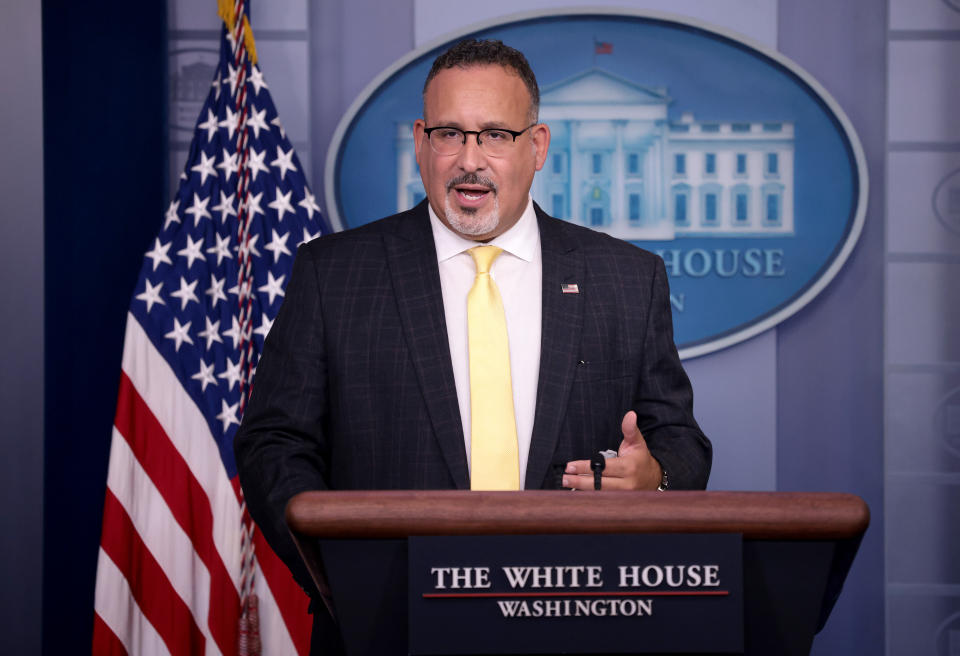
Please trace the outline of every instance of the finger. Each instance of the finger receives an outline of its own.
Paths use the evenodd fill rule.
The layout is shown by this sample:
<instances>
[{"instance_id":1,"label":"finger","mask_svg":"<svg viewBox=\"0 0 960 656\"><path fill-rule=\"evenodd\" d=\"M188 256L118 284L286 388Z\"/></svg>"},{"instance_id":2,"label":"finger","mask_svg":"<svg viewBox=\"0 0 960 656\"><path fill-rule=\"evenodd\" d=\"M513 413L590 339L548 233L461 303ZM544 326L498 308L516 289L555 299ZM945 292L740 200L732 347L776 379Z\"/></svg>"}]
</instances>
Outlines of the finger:
<instances>
[{"instance_id":1,"label":"finger","mask_svg":"<svg viewBox=\"0 0 960 656\"><path fill-rule=\"evenodd\" d=\"M601 483L601 489L605 491L626 490L631 490L636 489L632 483L631 479L625 478L603 476Z\"/></svg>"},{"instance_id":2,"label":"finger","mask_svg":"<svg viewBox=\"0 0 960 656\"><path fill-rule=\"evenodd\" d=\"M562 479L562 485L564 488L568 488L580 490L594 490L594 478L592 474L588 475L581 475L565 474Z\"/></svg>"},{"instance_id":3,"label":"finger","mask_svg":"<svg viewBox=\"0 0 960 656\"><path fill-rule=\"evenodd\" d=\"M568 474L563 476L562 487L580 490L594 490L594 477L591 475L574 475ZM601 478L601 490L621 490L634 489L629 479L605 476Z\"/></svg>"},{"instance_id":4,"label":"finger","mask_svg":"<svg viewBox=\"0 0 960 656\"><path fill-rule=\"evenodd\" d=\"M624 416L621 425L621 429L623 436L623 440L621 447L632 445L642 441L642 435L637 424L637 416L635 411L630 410Z\"/></svg>"},{"instance_id":5,"label":"finger","mask_svg":"<svg viewBox=\"0 0 960 656\"><path fill-rule=\"evenodd\" d=\"M638 466L637 459L630 454L625 457L611 458L607 459L605 468L603 472L603 477L616 478L630 478L634 476L638 470Z\"/></svg>"},{"instance_id":6,"label":"finger","mask_svg":"<svg viewBox=\"0 0 960 656\"><path fill-rule=\"evenodd\" d=\"M566 474L587 475L592 476L593 474L589 460L568 461L564 471Z\"/></svg>"},{"instance_id":7,"label":"finger","mask_svg":"<svg viewBox=\"0 0 960 656\"><path fill-rule=\"evenodd\" d=\"M617 478L624 477L629 477L635 474L637 470L637 464L634 454L628 454L623 457L612 457L606 459L603 475ZM577 460L568 462L563 473L576 475L593 476L593 472L591 468L591 462L588 460Z\"/></svg>"}]
</instances>

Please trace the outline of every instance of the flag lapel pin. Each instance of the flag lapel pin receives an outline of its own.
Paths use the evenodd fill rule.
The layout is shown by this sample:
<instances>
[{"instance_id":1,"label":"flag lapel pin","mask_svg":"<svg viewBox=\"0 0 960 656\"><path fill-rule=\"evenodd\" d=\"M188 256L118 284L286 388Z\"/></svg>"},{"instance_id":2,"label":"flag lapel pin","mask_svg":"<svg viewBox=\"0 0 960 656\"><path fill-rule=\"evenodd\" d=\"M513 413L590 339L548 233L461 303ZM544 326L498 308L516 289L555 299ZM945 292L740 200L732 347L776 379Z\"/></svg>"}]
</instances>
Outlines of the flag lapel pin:
<instances>
[{"instance_id":1,"label":"flag lapel pin","mask_svg":"<svg viewBox=\"0 0 960 656\"><path fill-rule=\"evenodd\" d=\"M561 284L561 290L563 294L579 294L579 286L575 283L568 284Z\"/></svg>"}]
</instances>

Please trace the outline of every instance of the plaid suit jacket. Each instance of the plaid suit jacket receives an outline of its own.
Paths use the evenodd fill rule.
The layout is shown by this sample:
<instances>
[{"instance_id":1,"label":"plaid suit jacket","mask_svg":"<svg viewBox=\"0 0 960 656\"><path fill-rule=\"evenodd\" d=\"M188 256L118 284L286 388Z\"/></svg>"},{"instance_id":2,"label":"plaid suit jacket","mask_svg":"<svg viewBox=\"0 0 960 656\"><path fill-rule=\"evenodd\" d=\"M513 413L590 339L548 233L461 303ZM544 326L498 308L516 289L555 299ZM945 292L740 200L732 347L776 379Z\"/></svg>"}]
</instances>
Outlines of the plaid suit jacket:
<instances>
[{"instance_id":1,"label":"plaid suit jacket","mask_svg":"<svg viewBox=\"0 0 960 656\"><path fill-rule=\"evenodd\" d=\"M469 474L447 336L436 254L425 201L411 210L349 231L333 234L300 246L282 307L266 340L250 402L235 440L237 465L249 510L278 554L296 571L301 565L284 523L285 504L298 492L314 489L469 489ZM692 391L674 346L666 271L661 258L618 239L550 217L536 206L542 246L542 339L538 394L525 485L527 489L558 487L563 464L620 445L622 415L633 408L650 451L668 472L671 488L705 488L711 461L711 447L692 415ZM562 284L577 283L579 294L563 294Z\"/></svg>"}]
</instances>

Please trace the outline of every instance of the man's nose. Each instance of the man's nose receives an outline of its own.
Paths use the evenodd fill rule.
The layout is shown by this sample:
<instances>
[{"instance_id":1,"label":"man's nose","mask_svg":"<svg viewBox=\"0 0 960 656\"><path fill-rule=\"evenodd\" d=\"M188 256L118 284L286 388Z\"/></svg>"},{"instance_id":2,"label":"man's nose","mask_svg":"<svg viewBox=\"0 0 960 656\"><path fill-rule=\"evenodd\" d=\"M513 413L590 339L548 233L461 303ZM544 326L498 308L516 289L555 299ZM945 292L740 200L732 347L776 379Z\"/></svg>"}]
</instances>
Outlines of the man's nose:
<instances>
[{"instance_id":1,"label":"man's nose","mask_svg":"<svg viewBox=\"0 0 960 656\"><path fill-rule=\"evenodd\" d=\"M486 156L479 142L479 135L475 134L465 134L466 141L458 155L458 163L461 168L466 171L472 171L484 168L486 163Z\"/></svg>"}]
</instances>

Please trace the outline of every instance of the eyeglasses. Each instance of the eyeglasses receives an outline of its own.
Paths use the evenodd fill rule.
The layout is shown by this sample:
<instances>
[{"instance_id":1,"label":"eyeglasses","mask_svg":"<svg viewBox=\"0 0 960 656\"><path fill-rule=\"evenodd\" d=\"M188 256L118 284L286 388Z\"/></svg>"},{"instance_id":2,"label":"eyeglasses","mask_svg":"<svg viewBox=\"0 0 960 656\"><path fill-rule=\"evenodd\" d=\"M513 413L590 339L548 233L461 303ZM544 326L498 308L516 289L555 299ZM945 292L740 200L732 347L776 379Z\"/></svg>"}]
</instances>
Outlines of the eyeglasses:
<instances>
[{"instance_id":1,"label":"eyeglasses","mask_svg":"<svg viewBox=\"0 0 960 656\"><path fill-rule=\"evenodd\" d=\"M522 130L515 131L504 128L491 128L478 131L461 130L457 128L445 126L439 126L423 129L432 147L437 154L446 156L458 154L464 146L468 135L475 135L478 145L486 155L493 157L505 157L514 149L516 138L537 124L533 123Z\"/></svg>"}]
</instances>

